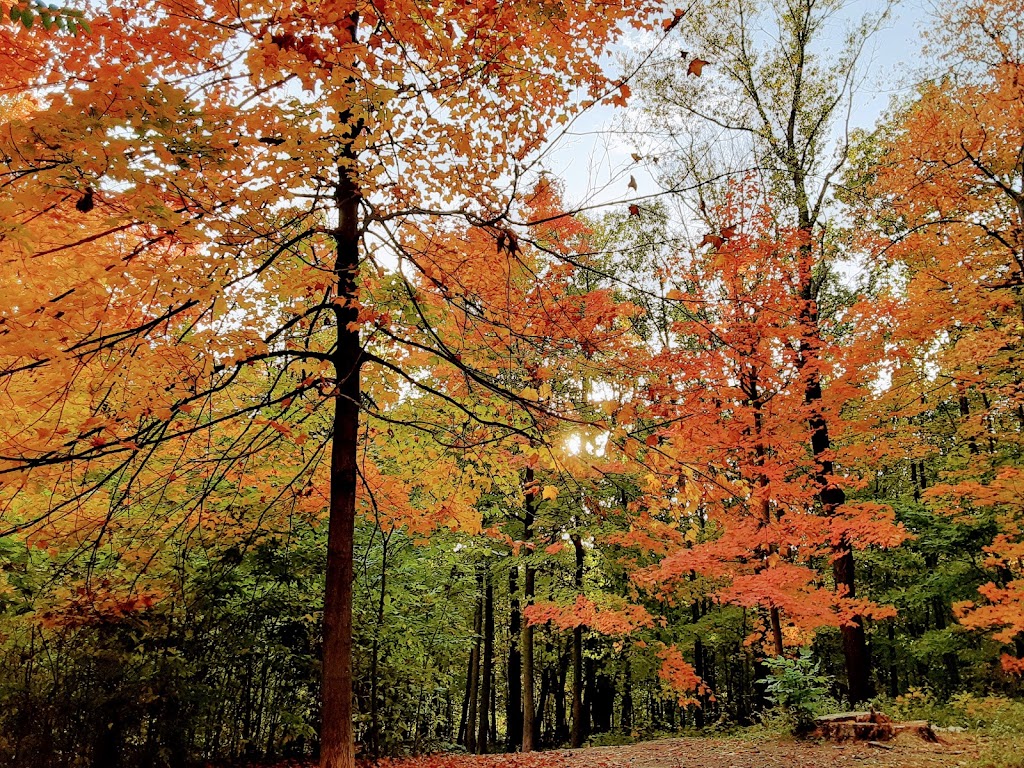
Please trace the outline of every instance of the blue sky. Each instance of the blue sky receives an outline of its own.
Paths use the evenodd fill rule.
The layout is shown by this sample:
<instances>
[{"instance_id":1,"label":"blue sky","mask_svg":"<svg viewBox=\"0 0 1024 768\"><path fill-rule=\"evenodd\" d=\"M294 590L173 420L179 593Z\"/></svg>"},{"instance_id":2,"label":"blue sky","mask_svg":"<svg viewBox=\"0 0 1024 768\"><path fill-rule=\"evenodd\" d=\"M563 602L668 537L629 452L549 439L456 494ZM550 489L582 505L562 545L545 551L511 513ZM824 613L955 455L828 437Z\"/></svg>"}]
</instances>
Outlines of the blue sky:
<instances>
[{"instance_id":1,"label":"blue sky","mask_svg":"<svg viewBox=\"0 0 1024 768\"><path fill-rule=\"evenodd\" d=\"M610 107L598 107L574 124L572 134L562 140L546 159L545 168L565 181L569 204L575 205L622 201L629 192L626 186L631 175L636 177L640 194L655 192L656 186L642 166L632 163L628 139L610 130L621 117L621 111ZM885 111L893 96L910 93L925 74L927 66L921 52L923 44L922 33L934 12L934 4L929 0L903 0L893 11L886 27L875 35L861 62L862 79L853 104L852 127L870 129ZM879 0L853 0L843 16L835 20L833 32L838 47L845 23L882 8ZM705 76L714 76L713 65L705 70Z\"/></svg>"}]
</instances>

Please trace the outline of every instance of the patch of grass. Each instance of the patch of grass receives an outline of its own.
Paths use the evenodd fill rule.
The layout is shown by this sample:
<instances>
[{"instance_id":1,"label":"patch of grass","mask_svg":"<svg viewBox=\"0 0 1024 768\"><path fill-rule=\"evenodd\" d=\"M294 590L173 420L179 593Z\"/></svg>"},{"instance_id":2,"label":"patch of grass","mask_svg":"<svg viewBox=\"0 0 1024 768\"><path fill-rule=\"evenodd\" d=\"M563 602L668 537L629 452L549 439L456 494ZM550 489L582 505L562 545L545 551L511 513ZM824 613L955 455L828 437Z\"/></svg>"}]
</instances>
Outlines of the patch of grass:
<instances>
[{"instance_id":1,"label":"patch of grass","mask_svg":"<svg viewBox=\"0 0 1024 768\"><path fill-rule=\"evenodd\" d=\"M1001 736L985 740L980 752L978 768L1024 768L1024 736L1018 735L1011 736Z\"/></svg>"},{"instance_id":2,"label":"patch of grass","mask_svg":"<svg viewBox=\"0 0 1024 768\"><path fill-rule=\"evenodd\" d=\"M887 714L898 720L924 720L941 727L958 727L996 736L1020 735L1024 740L1024 702L1000 696L987 696L981 697L968 693L957 694L945 702L940 702L930 690L919 688L914 688L894 700L878 698L872 702L874 708Z\"/></svg>"}]
</instances>

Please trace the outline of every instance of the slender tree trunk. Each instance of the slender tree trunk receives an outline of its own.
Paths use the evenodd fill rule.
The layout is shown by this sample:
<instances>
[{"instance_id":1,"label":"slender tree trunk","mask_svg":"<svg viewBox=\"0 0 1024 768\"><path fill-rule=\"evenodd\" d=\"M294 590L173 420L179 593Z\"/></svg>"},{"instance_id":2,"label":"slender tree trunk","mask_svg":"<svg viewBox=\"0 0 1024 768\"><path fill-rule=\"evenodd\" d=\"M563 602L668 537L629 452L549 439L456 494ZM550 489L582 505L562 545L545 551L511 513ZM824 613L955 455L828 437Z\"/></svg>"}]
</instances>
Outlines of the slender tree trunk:
<instances>
[{"instance_id":1,"label":"slender tree trunk","mask_svg":"<svg viewBox=\"0 0 1024 768\"><path fill-rule=\"evenodd\" d=\"M782 634L780 609L773 605L770 609L770 621L772 632L775 655L781 657L784 653L783 635Z\"/></svg>"},{"instance_id":2,"label":"slender tree trunk","mask_svg":"<svg viewBox=\"0 0 1024 768\"><path fill-rule=\"evenodd\" d=\"M534 732L535 722L534 689L534 628L524 619L522 630L522 697L523 707L521 752L532 752L535 748ZM533 590L534 582L534 573L528 567L524 584L526 593ZM527 598L526 605L531 604Z\"/></svg>"},{"instance_id":3,"label":"slender tree trunk","mask_svg":"<svg viewBox=\"0 0 1024 768\"><path fill-rule=\"evenodd\" d=\"M523 704L522 733L522 753L531 752L535 749L534 734L535 722L534 699L534 629L528 620L523 620L521 638L522 668L522 700ZM535 514L536 494L533 488L534 473L532 468L526 468L525 479L527 488L525 510L524 542L528 544L532 542ZM532 605L535 592L535 569L527 562L524 571L524 606ZM533 553L527 550L528 557Z\"/></svg>"},{"instance_id":4,"label":"slender tree trunk","mask_svg":"<svg viewBox=\"0 0 1024 768\"><path fill-rule=\"evenodd\" d=\"M334 397L335 411L331 446L329 519L323 628L322 701L320 744L320 768L354 768L352 642L352 602L354 526L357 483L357 457L360 396L360 369L363 355L357 324L358 314L357 273L359 265L359 190L348 167L341 166L335 196L339 224L333 234L336 259L334 269L338 298L333 304L337 333L337 345L331 357L337 379Z\"/></svg>"},{"instance_id":5,"label":"slender tree trunk","mask_svg":"<svg viewBox=\"0 0 1024 768\"><path fill-rule=\"evenodd\" d=\"M598 733L606 733L611 731L613 726L614 704L616 687L613 679L605 673L600 673L595 676L594 697L591 707L594 731Z\"/></svg>"},{"instance_id":6,"label":"slender tree trunk","mask_svg":"<svg viewBox=\"0 0 1024 768\"><path fill-rule=\"evenodd\" d=\"M571 745L576 748L581 747L586 737L586 725L584 721L583 696L583 626L578 626L573 629L572 648L572 668L573 672L572 695L572 718ZM571 538L575 549L575 586L578 594L583 594L584 558L584 551L581 538L578 534L573 534Z\"/></svg>"},{"instance_id":7,"label":"slender tree trunk","mask_svg":"<svg viewBox=\"0 0 1024 768\"><path fill-rule=\"evenodd\" d=\"M371 650L370 690L370 729L369 738L371 754L376 761L380 755L380 737L378 688L379 684L380 638L384 627L387 583L387 558L388 536L381 531L382 537L382 551L380 588L378 598L377 623Z\"/></svg>"},{"instance_id":8,"label":"slender tree trunk","mask_svg":"<svg viewBox=\"0 0 1024 768\"><path fill-rule=\"evenodd\" d=\"M488 740L490 731L488 718L492 697L493 657L494 625L493 598L493 586L489 571L484 574L485 584L483 603L483 649L479 728L477 739L477 752L482 755L488 752Z\"/></svg>"},{"instance_id":9,"label":"slender tree trunk","mask_svg":"<svg viewBox=\"0 0 1024 768\"><path fill-rule=\"evenodd\" d=\"M622 731L627 734L632 730L633 724L633 686L631 665L628 653L624 656L623 667L623 687L620 722Z\"/></svg>"},{"instance_id":10,"label":"slender tree trunk","mask_svg":"<svg viewBox=\"0 0 1024 768\"><path fill-rule=\"evenodd\" d=\"M705 666L705 656L703 644L701 637L697 636L694 643L694 657L695 659L694 670L697 676L703 680L707 681ZM695 726L702 729L705 725L707 700L705 696L701 694L700 701L700 705L695 708L694 716ZM698 605L695 601L694 606Z\"/></svg>"},{"instance_id":11,"label":"slender tree trunk","mask_svg":"<svg viewBox=\"0 0 1024 768\"><path fill-rule=\"evenodd\" d=\"M492 750L496 750L498 745L497 730L497 687L493 678L493 670L492 672L491 690L490 701L490 729L489 744ZM493 660L492 662L492 670L493 668Z\"/></svg>"},{"instance_id":12,"label":"slender tree trunk","mask_svg":"<svg viewBox=\"0 0 1024 768\"><path fill-rule=\"evenodd\" d=\"M544 742L542 738L542 730L550 735L550 724L548 701L552 691L552 681L554 670L549 666L541 666L541 686L539 698L534 718L533 745L535 749L540 747ZM541 658L550 658L552 654L552 644L549 635L544 647L545 652ZM547 724L546 730L541 728ZM545 628L550 632L549 626Z\"/></svg>"},{"instance_id":13,"label":"slender tree trunk","mask_svg":"<svg viewBox=\"0 0 1024 768\"><path fill-rule=\"evenodd\" d=\"M585 733L589 734L593 731L596 691L596 661L592 658L584 658L584 695L582 725ZM591 649L594 650L593 639L591 635Z\"/></svg>"},{"instance_id":14,"label":"slender tree trunk","mask_svg":"<svg viewBox=\"0 0 1024 768\"><path fill-rule=\"evenodd\" d=\"M507 668L506 729L506 751L513 752L520 747L523 728L522 693L522 663L519 645L521 630L520 605L517 592L518 566L513 566L509 572L510 615L509 620L509 646Z\"/></svg>"},{"instance_id":15,"label":"slender tree trunk","mask_svg":"<svg viewBox=\"0 0 1024 768\"><path fill-rule=\"evenodd\" d=\"M465 734L465 746L468 752L476 753L476 727L478 708L478 702L482 620L482 594L478 594L474 618L474 642L470 656L467 685L467 697L468 701ZM482 588L482 576L478 576L478 586Z\"/></svg>"},{"instance_id":16,"label":"slender tree trunk","mask_svg":"<svg viewBox=\"0 0 1024 768\"><path fill-rule=\"evenodd\" d=\"M555 697L555 718L553 743L558 745L565 744L569 739L570 733L567 719L566 694L566 684L571 658L571 642L562 652L560 648L558 670L553 676L555 683L553 693Z\"/></svg>"}]
</instances>

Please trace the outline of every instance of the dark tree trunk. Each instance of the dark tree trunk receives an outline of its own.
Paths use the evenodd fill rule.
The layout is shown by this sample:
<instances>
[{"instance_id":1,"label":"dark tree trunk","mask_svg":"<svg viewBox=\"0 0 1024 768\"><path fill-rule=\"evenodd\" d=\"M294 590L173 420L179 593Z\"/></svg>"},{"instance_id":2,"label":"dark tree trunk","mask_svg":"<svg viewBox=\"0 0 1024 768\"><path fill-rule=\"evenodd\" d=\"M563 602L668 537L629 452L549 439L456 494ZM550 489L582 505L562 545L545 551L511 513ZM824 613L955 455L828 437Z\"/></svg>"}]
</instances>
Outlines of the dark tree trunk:
<instances>
[{"instance_id":1,"label":"dark tree trunk","mask_svg":"<svg viewBox=\"0 0 1024 768\"><path fill-rule=\"evenodd\" d=\"M587 736L587 724L584 717L583 698L583 626L578 626L573 629L572 648L572 667L573 671L572 694L572 720L571 745L576 748L581 747ZM577 533L571 537L575 550L575 584L578 594L582 594L584 570L584 551L581 538Z\"/></svg>"},{"instance_id":2,"label":"dark tree trunk","mask_svg":"<svg viewBox=\"0 0 1024 768\"><path fill-rule=\"evenodd\" d=\"M784 648L781 624L780 609L773 605L770 609L770 619L775 655L781 657L784 653Z\"/></svg>"},{"instance_id":3,"label":"dark tree trunk","mask_svg":"<svg viewBox=\"0 0 1024 768\"><path fill-rule=\"evenodd\" d=\"M863 621L860 616L855 616L851 624L845 624L840 628L847 674L850 702L855 704L869 699L875 694L870 679L870 664ZM841 553L833 560L833 569L836 585L845 587L846 595L851 598L855 597L854 562L852 547L845 543L841 548L835 548Z\"/></svg>"},{"instance_id":4,"label":"dark tree trunk","mask_svg":"<svg viewBox=\"0 0 1024 768\"><path fill-rule=\"evenodd\" d=\"M490 731L489 744L492 750L498 749L497 724L497 687L495 684L493 672L493 658L492 661L492 673L490 703Z\"/></svg>"},{"instance_id":5,"label":"dark tree trunk","mask_svg":"<svg viewBox=\"0 0 1024 768\"><path fill-rule=\"evenodd\" d=\"M492 699L493 655L494 627L493 596L493 586L489 571L484 574L485 584L483 600L483 650L481 690L480 695L480 711L479 728L477 738L477 752L484 755L488 750L488 740L490 732L488 717Z\"/></svg>"},{"instance_id":6,"label":"dark tree trunk","mask_svg":"<svg viewBox=\"0 0 1024 768\"><path fill-rule=\"evenodd\" d=\"M476 729L478 705L482 620L482 594L478 594L474 617L474 641L470 656L466 693L468 701L464 744L468 752L474 753L477 747L476 736ZM482 576L478 576L478 586L482 588Z\"/></svg>"},{"instance_id":7,"label":"dark tree trunk","mask_svg":"<svg viewBox=\"0 0 1024 768\"><path fill-rule=\"evenodd\" d=\"M829 457L831 446L828 425L820 410L822 395L820 374L815 369L820 341L816 303L814 297L809 265L802 279L802 297L805 307L802 319L805 325L805 335L800 344L800 368L805 370L805 403L812 408L809 420L812 452L816 462L816 481L819 488L818 496L824 516L832 517L846 501L845 492L835 482L833 462ZM854 704L865 701L874 695L870 672L870 663L863 618L855 615L851 621L840 627L850 701ZM843 591L848 598L855 598L855 567L852 546L844 539L833 547L833 574L837 590ZM805 237L810 238L812 234L808 227Z\"/></svg>"},{"instance_id":8,"label":"dark tree trunk","mask_svg":"<svg viewBox=\"0 0 1024 768\"><path fill-rule=\"evenodd\" d=\"M523 725L522 698L522 666L519 645L521 626L520 604L517 593L517 583L518 567L514 566L509 571L510 614L509 619L509 645L507 669L506 730L506 751L515 752L521 745Z\"/></svg>"},{"instance_id":9,"label":"dark tree trunk","mask_svg":"<svg viewBox=\"0 0 1024 768\"><path fill-rule=\"evenodd\" d=\"M534 735L535 723L534 698L534 628L525 619L522 623L521 643L522 663L522 700L523 704L522 752L532 752L535 747ZM534 473L533 468L526 468L525 481L528 490L526 494L524 516L524 541L528 546L532 541L536 507L536 494L533 487ZM524 571L524 606L532 605L535 592L535 569L527 562ZM528 558L532 553L527 548Z\"/></svg>"},{"instance_id":10,"label":"dark tree trunk","mask_svg":"<svg viewBox=\"0 0 1024 768\"><path fill-rule=\"evenodd\" d=\"M613 722L615 691L615 685L613 679L607 674L598 674L595 679L594 694L594 699L591 705L594 732L605 733L612 731Z\"/></svg>"},{"instance_id":11,"label":"dark tree trunk","mask_svg":"<svg viewBox=\"0 0 1024 768\"><path fill-rule=\"evenodd\" d=\"M569 727L567 719L566 694L566 685L571 657L571 648L565 648L564 652L560 652L558 669L555 678L554 693L555 699L555 722L553 743L557 745L565 744L569 738Z\"/></svg>"},{"instance_id":12,"label":"dark tree trunk","mask_svg":"<svg viewBox=\"0 0 1024 768\"><path fill-rule=\"evenodd\" d=\"M890 619L887 623L888 650L887 654L888 658L889 673L888 678L888 693L890 698L894 699L899 695L898 672L896 661L895 619Z\"/></svg>"},{"instance_id":13,"label":"dark tree trunk","mask_svg":"<svg viewBox=\"0 0 1024 768\"><path fill-rule=\"evenodd\" d=\"M363 356L357 323L358 311L357 273L359 265L359 191L348 166L341 166L335 196L339 224L333 234L336 261L334 267L338 299L332 304L337 332L337 345L331 357L337 380L334 397L335 411L331 445L329 518L323 628L320 752L320 768L353 768L355 762L353 730L352 607L354 525L357 482L357 457L360 396L360 369Z\"/></svg>"},{"instance_id":14,"label":"dark tree trunk","mask_svg":"<svg viewBox=\"0 0 1024 768\"><path fill-rule=\"evenodd\" d=\"M627 734L632 730L633 724L633 697L631 667L628 654L624 656L623 685L620 722L622 731Z\"/></svg>"},{"instance_id":15,"label":"dark tree trunk","mask_svg":"<svg viewBox=\"0 0 1024 768\"><path fill-rule=\"evenodd\" d=\"M695 639L694 648L694 653L695 661L694 670L697 676L703 680L706 680L705 659L703 643L699 636ZM700 705L695 707L694 716L695 726L702 729L705 725L707 700L705 696L701 694L700 701Z\"/></svg>"},{"instance_id":16,"label":"dark tree trunk","mask_svg":"<svg viewBox=\"0 0 1024 768\"><path fill-rule=\"evenodd\" d=\"M533 744L535 749L540 747L545 743L542 734L544 730L541 726L547 725L546 733L549 737L551 732L550 719L547 715L548 711L548 699L551 693L553 670L549 667L542 666L541 673L541 687L538 704L535 713L533 735ZM550 658L552 651L552 646L549 639L545 644L545 652L542 657Z\"/></svg>"},{"instance_id":17,"label":"dark tree trunk","mask_svg":"<svg viewBox=\"0 0 1024 768\"><path fill-rule=\"evenodd\" d=\"M588 735L593 732L592 725L594 721L593 715L596 692L596 661L592 658L584 658L584 692L582 726L584 730Z\"/></svg>"},{"instance_id":18,"label":"dark tree trunk","mask_svg":"<svg viewBox=\"0 0 1024 768\"><path fill-rule=\"evenodd\" d=\"M367 736L372 757L376 760L380 755L379 695L379 675L380 637L383 631L385 615L387 580L387 558L388 536L382 532L382 545L381 578L377 609L377 624L372 644L371 655L370 686L370 730Z\"/></svg>"}]
</instances>

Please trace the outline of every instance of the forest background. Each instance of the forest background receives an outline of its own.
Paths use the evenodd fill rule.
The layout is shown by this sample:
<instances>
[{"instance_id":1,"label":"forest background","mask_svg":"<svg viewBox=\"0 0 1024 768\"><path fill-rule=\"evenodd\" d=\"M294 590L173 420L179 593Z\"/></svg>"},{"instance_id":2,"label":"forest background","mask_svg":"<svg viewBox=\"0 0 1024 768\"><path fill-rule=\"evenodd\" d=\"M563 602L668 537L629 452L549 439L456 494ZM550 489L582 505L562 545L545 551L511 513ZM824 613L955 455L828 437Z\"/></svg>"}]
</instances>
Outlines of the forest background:
<instances>
[{"instance_id":1,"label":"forest background","mask_svg":"<svg viewBox=\"0 0 1024 768\"><path fill-rule=\"evenodd\" d=\"M1024 332L1024 3L961 0L931 21L926 54L935 74L901 93L870 131L848 127L889 9L825 0L711 0L681 8L642 1L193 3L189 0L70 7L0 2L0 748L0 761L16 766L178 766L215 761L317 757L324 766L435 749L524 750L793 718L861 703L979 720L1018 712L1024 659L1024 578L1021 349ZM617 201L568 202L550 154L602 106L626 107L619 140L629 156L613 175Z\"/></svg>"}]
</instances>

